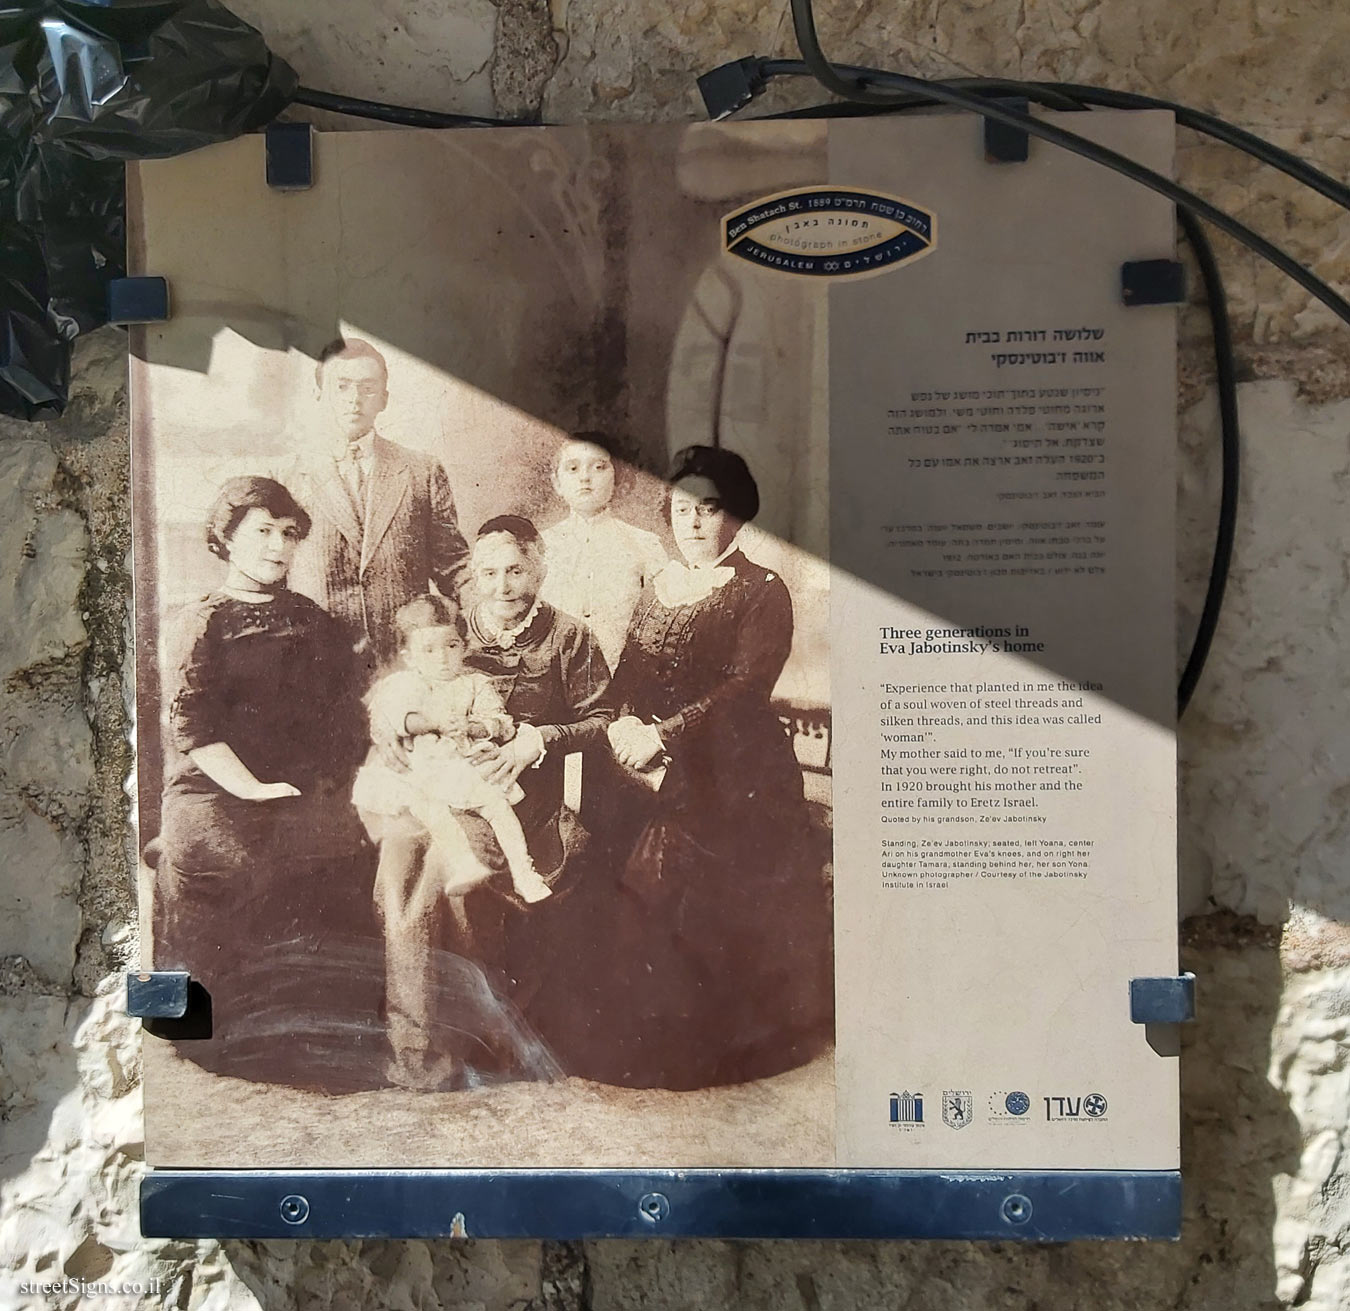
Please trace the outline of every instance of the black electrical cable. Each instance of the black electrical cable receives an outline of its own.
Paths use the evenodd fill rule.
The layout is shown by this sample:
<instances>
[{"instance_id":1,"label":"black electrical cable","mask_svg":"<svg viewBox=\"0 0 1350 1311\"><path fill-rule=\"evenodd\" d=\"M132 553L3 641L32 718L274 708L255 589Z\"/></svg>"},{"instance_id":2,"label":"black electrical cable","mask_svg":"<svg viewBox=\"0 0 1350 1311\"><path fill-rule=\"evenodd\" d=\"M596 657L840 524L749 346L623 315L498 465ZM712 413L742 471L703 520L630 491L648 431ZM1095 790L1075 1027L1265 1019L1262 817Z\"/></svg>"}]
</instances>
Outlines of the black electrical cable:
<instances>
[{"instance_id":1,"label":"black electrical cable","mask_svg":"<svg viewBox=\"0 0 1350 1311\"><path fill-rule=\"evenodd\" d=\"M1177 208L1178 220L1200 268L1212 327L1221 428L1222 464L1220 505L1212 560L1206 593L1197 629L1178 687L1178 719L1185 712L1205 666L1221 611L1232 557L1237 520L1240 477L1240 441L1236 369L1225 289L1213 250L1198 219L1184 208Z\"/></svg>"},{"instance_id":2,"label":"black electrical cable","mask_svg":"<svg viewBox=\"0 0 1350 1311\"><path fill-rule=\"evenodd\" d=\"M1292 153L1225 120L1174 101L1128 92L1073 83L1024 82L1002 79L947 79L942 85L978 93L1026 97L1051 109L1082 109L1089 106L1129 109L1158 109L1172 112L1179 125L1217 139L1280 171L1350 210L1350 188ZM758 63L765 81L780 76L815 76L804 60L761 59ZM834 65L836 71L866 81L886 76L883 70L850 65ZM897 93L893 101L902 107L938 104L933 97L902 97ZM812 112L794 111L771 117L810 116L827 107L812 107ZM884 112L890 105L873 104L859 112Z\"/></svg>"},{"instance_id":3,"label":"black electrical cable","mask_svg":"<svg viewBox=\"0 0 1350 1311\"><path fill-rule=\"evenodd\" d=\"M1281 270L1329 308L1346 323L1350 325L1350 302L1278 247L1215 206L1171 180L1125 156L1073 133L974 94L906 75L875 70L868 75L868 81L895 87L908 94L928 97L1023 130L1110 169L1172 200L1236 239ZM828 90L849 100L885 106L896 101L893 93L876 91L839 75L822 52L815 31L811 0L790 0L799 46L814 77Z\"/></svg>"},{"instance_id":4,"label":"black electrical cable","mask_svg":"<svg viewBox=\"0 0 1350 1311\"><path fill-rule=\"evenodd\" d=\"M1293 154L1220 118L1175 102L1134 93L1067 83L1038 83L1043 87L1079 100L1083 103L1109 108L1140 109L1160 109L1172 112L1180 125L1219 140L1284 173L1343 207L1350 210L1350 188Z\"/></svg>"},{"instance_id":5,"label":"black electrical cable","mask_svg":"<svg viewBox=\"0 0 1350 1311\"><path fill-rule=\"evenodd\" d=\"M1200 269L1214 344L1215 382L1218 390L1222 481L1210 572L1194 638L1177 686L1177 719L1184 715L1206 665L1222 610L1237 532L1239 482L1241 478L1241 430L1238 419L1238 383L1227 297L1213 249L1196 214L1179 205L1176 216ZM890 104L845 105L871 113L901 112L935 103L928 96L893 96ZM1103 92L1102 103L1114 108L1173 108L1169 102ZM1096 87L1057 83L1052 92L1078 100L1073 109L1091 103ZM1040 101L1045 85L998 81L1000 91ZM796 61L762 61L765 78L806 69ZM805 111L791 111L775 117L824 115L831 105L813 105ZM1147 104L1124 104L1119 101L1137 99ZM862 74L868 70L848 69Z\"/></svg>"},{"instance_id":6,"label":"black electrical cable","mask_svg":"<svg viewBox=\"0 0 1350 1311\"><path fill-rule=\"evenodd\" d=\"M433 128L521 126L530 124L523 120L510 120L449 113L399 106L326 92L301 86L291 99L291 103L342 114L414 127Z\"/></svg>"},{"instance_id":7,"label":"black electrical cable","mask_svg":"<svg viewBox=\"0 0 1350 1311\"><path fill-rule=\"evenodd\" d=\"M941 85L977 94L1012 96L1025 96L1028 84L1020 80L982 77L947 79ZM791 75L816 76L808 64L801 60L761 59L759 63L762 77L767 80L776 76ZM1048 108L1074 111L1083 109L1082 101L1066 90L1061 90L1048 84L1036 84L1044 87L1045 93L1041 102ZM865 81L884 71L866 67L849 65L834 65L835 70ZM922 104L936 104L941 102L915 92L912 107L918 107Z\"/></svg>"}]
</instances>

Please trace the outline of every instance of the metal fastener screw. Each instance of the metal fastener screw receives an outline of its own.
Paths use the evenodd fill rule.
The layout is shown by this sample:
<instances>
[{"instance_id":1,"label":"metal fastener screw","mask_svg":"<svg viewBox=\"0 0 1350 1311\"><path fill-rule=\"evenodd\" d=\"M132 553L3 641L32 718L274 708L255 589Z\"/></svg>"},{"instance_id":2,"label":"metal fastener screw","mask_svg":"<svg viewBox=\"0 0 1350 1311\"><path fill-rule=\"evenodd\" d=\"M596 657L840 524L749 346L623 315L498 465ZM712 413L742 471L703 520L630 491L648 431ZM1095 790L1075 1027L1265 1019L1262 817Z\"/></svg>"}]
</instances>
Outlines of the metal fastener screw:
<instances>
[{"instance_id":1,"label":"metal fastener screw","mask_svg":"<svg viewBox=\"0 0 1350 1311\"><path fill-rule=\"evenodd\" d=\"M639 1212L644 1220L653 1224L665 1219L670 1214L670 1205L667 1197L659 1193L647 1193L639 1200Z\"/></svg>"},{"instance_id":2,"label":"metal fastener screw","mask_svg":"<svg viewBox=\"0 0 1350 1311\"><path fill-rule=\"evenodd\" d=\"M310 1212L310 1206L307 1199L300 1195L292 1194L284 1197L280 1203L280 1213L282 1218L286 1223L294 1225L302 1224L308 1219Z\"/></svg>"},{"instance_id":3,"label":"metal fastener screw","mask_svg":"<svg viewBox=\"0 0 1350 1311\"><path fill-rule=\"evenodd\" d=\"M1001 1210L1003 1218L1011 1224L1024 1224L1030 1219L1032 1212L1032 1204L1026 1196L1019 1194L1012 1194L1005 1198L1002 1204Z\"/></svg>"}]
</instances>

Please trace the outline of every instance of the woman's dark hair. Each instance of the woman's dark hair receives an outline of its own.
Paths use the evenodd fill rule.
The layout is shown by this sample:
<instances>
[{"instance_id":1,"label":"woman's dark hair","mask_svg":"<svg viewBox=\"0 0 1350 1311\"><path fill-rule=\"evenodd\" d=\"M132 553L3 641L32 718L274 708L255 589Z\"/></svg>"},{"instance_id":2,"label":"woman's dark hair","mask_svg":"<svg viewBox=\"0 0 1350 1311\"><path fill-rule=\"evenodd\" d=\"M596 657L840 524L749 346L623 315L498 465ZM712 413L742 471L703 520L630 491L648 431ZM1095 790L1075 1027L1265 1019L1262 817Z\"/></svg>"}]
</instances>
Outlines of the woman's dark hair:
<instances>
[{"instance_id":1,"label":"woman's dark hair","mask_svg":"<svg viewBox=\"0 0 1350 1311\"><path fill-rule=\"evenodd\" d=\"M501 534L511 537L536 570L542 571L544 567L545 550L543 541L532 521L525 516L510 514L491 517L481 525L475 537L475 545L488 537Z\"/></svg>"},{"instance_id":2,"label":"woman's dark hair","mask_svg":"<svg viewBox=\"0 0 1350 1311\"><path fill-rule=\"evenodd\" d=\"M504 514L491 517L480 526L476 535L477 540L494 534L503 533L511 536L523 547L528 547L539 541L539 533L532 521L524 516L511 514Z\"/></svg>"},{"instance_id":3,"label":"woman's dark hair","mask_svg":"<svg viewBox=\"0 0 1350 1311\"><path fill-rule=\"evenodd\" d=\"M243 476L229 479L222 485L209 514L206 527L206 543L210 551L221 559L228 559L230 540L248 511L255 508L263 509L277 519L294 520L300 539L307 537L311 527L311 518L284 485L270 478L258 476Z\"/></svg>"},{"instance_id":4,"label":"woman's dark hair","mask_svg":"<svg viewBox=\"0 0 1350 1311\"><path fill-rule=\"evenodd\" d=\"M759 511L760 503L757 485L744 459L731 450L706 446L690 446L676 452L666 480L672 489L686 478L701 477L710 480L716 488L723 509L734 518L742 522L752 521ZM670 497L668 489L665 500L665 515L669 519Z\"/></svg>"},{"instance_id":5,"label":"woman's dark hair","mask_svg":"<svg viewBox=\"0 0 1350 1311\"><path fill-rule=\"evenodd\" d=\"M402 645L406 645L412 633L429 628L452 627L456 629L462 639L467 640L468 630L466 618L460 606L453 601L436 594L429 593L417 597L399 607L394 616L394 623L400 635Z\"/></svg>"}]
</instances>

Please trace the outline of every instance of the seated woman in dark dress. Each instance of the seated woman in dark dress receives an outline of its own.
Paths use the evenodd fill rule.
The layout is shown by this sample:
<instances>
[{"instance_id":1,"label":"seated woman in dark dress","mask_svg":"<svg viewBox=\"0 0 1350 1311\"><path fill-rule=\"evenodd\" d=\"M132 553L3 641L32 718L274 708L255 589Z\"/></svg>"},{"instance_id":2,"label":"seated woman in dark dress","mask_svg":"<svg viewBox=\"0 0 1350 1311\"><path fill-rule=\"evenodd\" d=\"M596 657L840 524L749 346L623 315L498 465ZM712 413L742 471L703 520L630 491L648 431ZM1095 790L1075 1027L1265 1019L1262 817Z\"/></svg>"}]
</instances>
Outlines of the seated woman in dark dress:
<instances>
[{"instance_id":1,"label":"seated woman in dark dress","mask_svg":"<svg viewBox=\"0 0 1350 1311\"><path fill-rule=\"evenodd\" d=\"M783 581L736 549L738 529L758 512L758 489L742 458L725 450L694 446L678 453L670 477L669 514L680 556L657 575L637 606L610 691L620 716L607 731L614 758L633 778L621 814L633 833L603 934L611 964L607 1024L572 1072L622 1085L686 1089L758 1079L799 1066L823 1050L832 1037L833 993L830 903L817 843L812 841L799 763L769 700L793 644L793 606Z\"/></svg>"},{"instance_id":2,"label":"seated woman in dark dress","mask_svg":"<svg viewBox=\"0 0 1350 1311\"><path fill-rule=\"evenodd\" d=\"M383 1047L378 1014L380 961L370 906L370 859L350 804L351 782L365 749L360 674L340 624L313 602L285 586L290 561L311 522L285 486L265 477L240 477L225 482L209 515L206 544L229 565L223 584L183 610L166 672L167 754L153 919L155 967L187 970L211 997L213 1040L180 1043L180 1052L209 1068L247 1078L321 1084L348 1078L362 1085L360 1046ZM347 1060L334 1066L331 1042Z\"/></svg>"},{"instance_id":3,"label":"seated woman in dark dress","mask_svg":"<svg viewBox=\"0 0 1350 1311\"><path fill-rule=\"evenodd\" d=\"M481 904L480 911L499 931L497 959L512 997L565 1061L568 1043L553 1021L556 1002L566 1010L570 1002L553 985L556 963L574 951L567 899L577 881L590 878L591 854L582 850L585 836L578 819L564 804L564 759L575 751L591 757L605 749L605 729L613 717L608 693L610 672L597 638L586 625L543 601L540 594L547 567L543 545L531 520L506 514L489 519L480 528L469 559L474 601L469 610L469 652L465 664L488 675L512 716L521 726L514 740L500 747L483 746L480 764L489 778L500 783L514 776L526 792L517 810L538 869L555 888L555 898L527 909Z\"/></svg>"}]
</instances>

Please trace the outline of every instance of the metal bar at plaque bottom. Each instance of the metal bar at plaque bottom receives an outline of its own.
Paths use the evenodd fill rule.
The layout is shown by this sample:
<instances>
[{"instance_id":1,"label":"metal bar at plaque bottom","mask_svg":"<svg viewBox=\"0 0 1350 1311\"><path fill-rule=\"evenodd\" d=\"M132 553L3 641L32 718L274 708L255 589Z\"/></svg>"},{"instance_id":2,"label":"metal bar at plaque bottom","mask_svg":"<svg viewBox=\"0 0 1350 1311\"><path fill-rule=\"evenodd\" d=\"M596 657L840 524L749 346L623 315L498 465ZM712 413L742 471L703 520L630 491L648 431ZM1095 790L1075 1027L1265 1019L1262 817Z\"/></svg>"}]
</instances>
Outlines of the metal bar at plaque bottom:
<instances>
[{"instance_id":1,"label":"metal bar at plaque bottom","mask_svg":"<svg viewBox=\"0 0 1350 1311\"><path fill-rule=\"evenodd\" d=\"M568 1240L610 1237L804 1238L825 1239L973 1239L1057 1242L1078 1239L1176 1239L1180 1232L1181 1182L1177 1172L1149 1171L662 1170L407 1170L205 1171L156 1169L141 1182L141 1217L144 1236L160 1238L526 1238Z\"/></svg>"}]
</instances>

